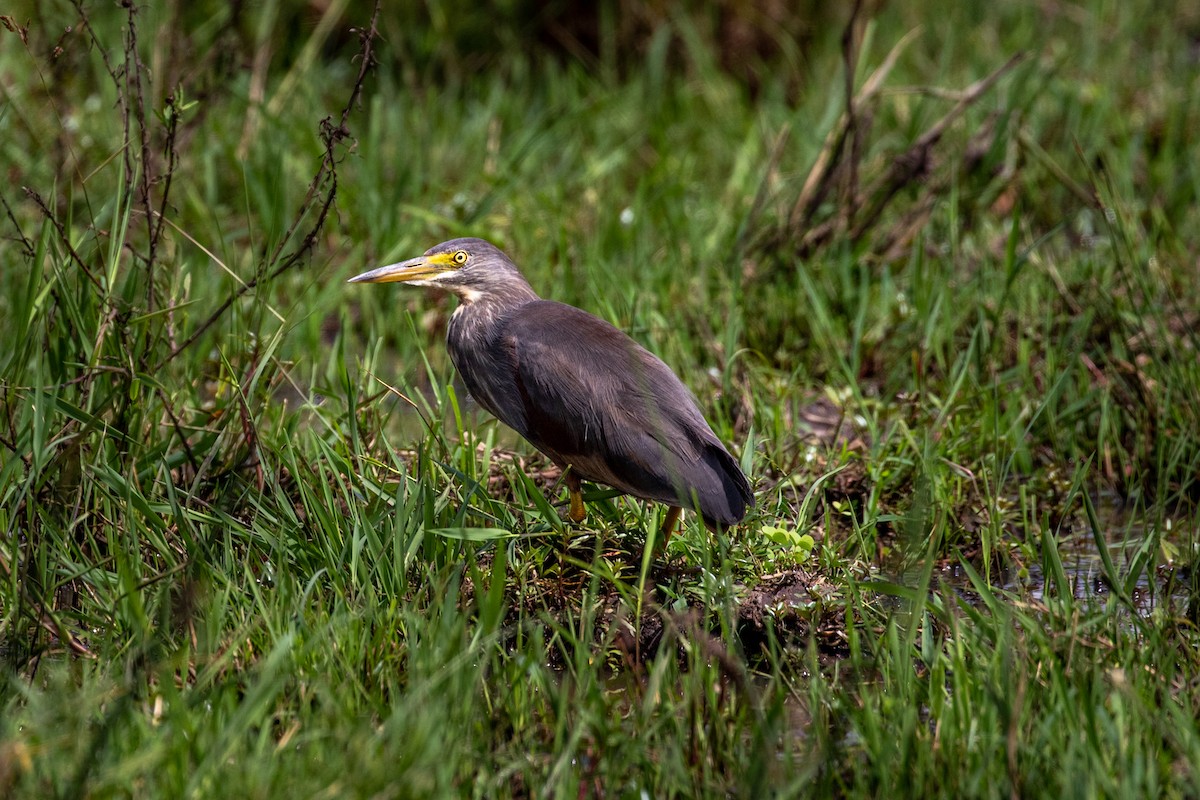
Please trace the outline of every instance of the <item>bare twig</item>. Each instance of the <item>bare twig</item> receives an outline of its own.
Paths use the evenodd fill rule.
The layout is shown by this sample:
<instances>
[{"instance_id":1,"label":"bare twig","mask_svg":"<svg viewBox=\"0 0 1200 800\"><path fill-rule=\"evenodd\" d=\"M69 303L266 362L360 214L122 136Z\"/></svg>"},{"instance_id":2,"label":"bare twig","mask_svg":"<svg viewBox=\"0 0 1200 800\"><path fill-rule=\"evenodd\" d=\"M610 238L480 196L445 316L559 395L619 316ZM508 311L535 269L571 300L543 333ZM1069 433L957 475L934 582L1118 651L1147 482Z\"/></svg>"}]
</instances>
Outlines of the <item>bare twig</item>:
<instances>
[{"instance_id":1,"label":"bare twig","mask_svg":"<svg viewBox=\"0 0 1200 800\"><path fill-rule=\"evenodd\" d=\"M376 1L370 24L366 29L357 29L360 39L359 72L349 98L336 125L329 116L319 122L319 131L326 151L292 222L279 244L263 265L277 265L271 270L259 269L256 275L230 294L187 338L172 350L159 366L172 360L192 345L225 314L234 303L262 283L273 280L294 267L312 251L336 200L337 182L338 147L351 136L347 124L350 115L358 103L367 76L375 62L374 47L378 35L377 24L380 12L381 0ZM320 206L317 216L300 243L290 254L283 258L283 249L292 239L319 197Z\"/></svg>"},{"instance_id":2,"label":"bare twig","mask_svg":"<svg viewBox=\"0 0 1200 800\"><path fill-rule=\"evenodd\" d=\"M158 216L148 218L150 237L148 248L147 281L147 311L153 311L156 307L153 275L158 245L162 235L173 179L178 163L178 154L176 146L180 111L175 93L167 95L164 111L166 126L164 146L167 158L166 170L162 178L163 187L159 201Z\"/></svg>"},{"instance_id":3,"label":"bare twig","mask_svg":"<svg viewBox=\"0 0 1200 800\"><path fill-rule=\"evenodd\" d=\"M123 142L120 151L125 163L125 190L127 196L134 184L133 177L133 169L129 152L129 144L131 140L129 128L129 112L126 95L122 88L122 81L118 69L113 66L102 40L93 27L82 0L71 0L80 18L80 23L87 32L93 46L100 55L106 71L109 75L116 89L117 103L123 125ZM121 206L127 206L126 198L122 198ZM91 217L95 219L94 212Z\"/></svg>"},{"instance_id":4,"label":"bare twig","mask_svg":"<svg viewBox=\"0 0 1200 800\"><path fill-rule=\"evenodd\" d=\"M844 81L846 130L849 143L850 156L847 162L847 176L844 208L847 226L853 225L858 197L858 164L861 157L861 133L859 129L858 104L855 96L854 83L861 37L860 13L862 9L862 0L855 0L849 20L843 31L842 42L842 51L844 66Z\"/></svg>"},{"instance_id":5,"label":"bare twig","mask_svg":"<svg viewBox=\"0 0 1200 800\"><path fill-rule=\"evenodd\" d=\"M121 72L124 84L124 91L120 92L124 103L131 99L133 104L133 121L130 120L127 105L124 124L126 181L127 191L131 191L135 184L147 225L147 251L145 255L148 301L148 310L154 311L154 273L158 238L155 231L161 231L161 223L156 221L152 213L151 187L155 180L155 166L151 156L150 137L142 77L147 69L141 60L138 44L137 4L129 1L125 5L127 12L124 63ZM140 162L140 179L134 182L136 172L131 146L132 122L136 122Z\"/></svg>"},{"instance_id":6,"label":"bare twig","mask_svg":"<svg viewBox=\"0 0 1200 800\"><path fill-rule=\"evenodd\" d=\"M860 187L862 166L873 105L902 51L919 31L913 30L897 43L856 93L854 87L860 53L862 28L871 6L862 0L856 0L842 35L842 53L845 108L826 136L799 193L779 228L760 239L758 246L768 249L789 246L802 256L841 235L856 244L877 227L883 213L902 188L926 177L934 170L933 152L951 126L999 80L1026 56L1017 54L993 73L962 90L937 94L954 101L954 106L884 168L866 187ZM876 252L894 253L917 232L930 213L931 204L923 199L871 248ZM818 219L819 211L833 192L838 192L837 210ZM947 184L943 181L937 184L939 190Z\"/></svg>"},{"instance_id":7,"label":"bare twig","mask_svg":"<svg viewBox=\"0 0 1200 800\"><path fill-rule=\"evenodd\" d=\"M171 423L172 427L184 450L185 455L195 474L199 472L199 463L184 431L178 416L175 412L169 398L160 386L155 390Z\"/></svg>"},{"instance_id":8,"label":"bare twig","mask_svg":"<svg viewBox=\"0 0 1200 800\"><path fill-rule=\"evenodd\" d=\"M872 204L850 231L851 240L857 241L876 223L881 213L900 189L927 170L933 149L951 125L999 80L1026 57L1026 53L1017 53L996 71L968 87L954 106L927 130L904 152L896 156L888 169L865 193Z\"/></svg>"},{"instance_id":9,"label":"bare twig","mask_svg":"<svg viewBox=\"0 0 1200 800\"><path fill-rule=\"evenodd\" d=\"M96 658L95 654L60 622L47 612L40 618L39 623L46 631L58 637L71 651L85 658Z\"/></svg>"},{"instance_id":10,"label":"bare twig","mask_svg":"<svg viewBox=\"0 0 1200 800\"><path fill-rule=\"evenodd\" d=\"M92 27L82 0L73 0L73 5L80 17L80 22L87 31L93 45L99 53L104 63L106 70L114 82L115 87L120 88L120 79L110 60L100 38ZM124 98L118 91L118 104L124 110ZM57 52L61 47L55 47Z\"/></svg>"},{"instance_id":11,"label":"bare twig","mask_svg":"<svg viewBox=\"0 0 1200 800\"><path fill-rule=\"evenodd\" d=\"M60 242L71 258L82 271L98 292L102 293L103 289L99 281L92 273L87 265L71 243L70 238L58 217L53 213L46 202L37 191L27 187L23 187L24 192L39 208L48 221L54 226Z\"/></svg>"},{"instance_id":12,"label":"bare twig","mask_svg":"<svg viewBox=\"0 0 1200 800\"><path fill-rule=\"evenodd\" d=\"M22 251L22 255L28 259L32 259L36 253L32 242L25 234L15 216L14 212L2 193L0 193L0 204L3 204L7 216L12 224L17 235L16 239L21 243Z\"/></svg>"},{"instance_id":13,"label":"bare twig","mask_svg":"<svg viewBox=\"0 0 1200 800\"><path fill-rule=\"evenodd\" d=\"M830 178L843 147L848 132L849 120L844 112L827 135L789 216L788 227L792 230L801 230L807 228L816 210L826 195L831 184ZM918 33L915 29L902 38L891 50L880 65L864 84L855 104L858 108L866 107L877 95L902 52Z\"/></svg>"}]
</instances>

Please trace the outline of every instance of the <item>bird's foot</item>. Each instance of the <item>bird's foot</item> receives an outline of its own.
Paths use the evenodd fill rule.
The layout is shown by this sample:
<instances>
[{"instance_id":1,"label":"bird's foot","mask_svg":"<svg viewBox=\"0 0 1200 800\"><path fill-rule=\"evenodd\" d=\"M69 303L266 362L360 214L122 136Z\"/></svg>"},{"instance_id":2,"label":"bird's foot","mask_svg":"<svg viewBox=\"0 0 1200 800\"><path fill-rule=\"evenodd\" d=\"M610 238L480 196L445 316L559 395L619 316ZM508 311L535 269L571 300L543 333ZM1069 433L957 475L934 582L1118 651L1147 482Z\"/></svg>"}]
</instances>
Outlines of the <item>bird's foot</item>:
<instances>
[{"instance_id":1,"label":"bird's foot","mask_svg":"<svg viewBox=\"0 0 1200 800\"><path fill-rule=\"evenodd\" d=\"M586 509L584 505L581 492L575 488L570 491L570 503L568 511L568 517L573 523L578 524L583 522L586 518Z\"/></svg>"}]
</instances>

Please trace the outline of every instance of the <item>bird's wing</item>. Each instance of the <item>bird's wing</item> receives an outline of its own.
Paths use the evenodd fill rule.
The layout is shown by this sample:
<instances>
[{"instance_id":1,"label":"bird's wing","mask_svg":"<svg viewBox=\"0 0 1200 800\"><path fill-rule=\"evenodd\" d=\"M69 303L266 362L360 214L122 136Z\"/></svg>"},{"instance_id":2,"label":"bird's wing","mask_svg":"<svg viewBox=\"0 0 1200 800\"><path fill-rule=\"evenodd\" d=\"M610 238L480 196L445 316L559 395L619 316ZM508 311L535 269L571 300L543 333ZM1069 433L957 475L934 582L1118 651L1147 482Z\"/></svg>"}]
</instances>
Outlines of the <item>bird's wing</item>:
<instances>
[{"instance_id":1,"label":"bird's wing","mask_svg":"<svg viewBox=\"0 0 1200 800\"><path fill-rule=\"evenodd\" d=\"M720 444L703 418L692 395L666 365L612 325L579 309L548 300L526 305L506 323L501 340L515 374L515 389L523 408L524 426L517 431L556 460L571 464L584 476L646 497L646 489L635 485L650 480L664 485L659 494L678 497L679 470L700 460L707 447Z\"/></svg>"}]
</instances>

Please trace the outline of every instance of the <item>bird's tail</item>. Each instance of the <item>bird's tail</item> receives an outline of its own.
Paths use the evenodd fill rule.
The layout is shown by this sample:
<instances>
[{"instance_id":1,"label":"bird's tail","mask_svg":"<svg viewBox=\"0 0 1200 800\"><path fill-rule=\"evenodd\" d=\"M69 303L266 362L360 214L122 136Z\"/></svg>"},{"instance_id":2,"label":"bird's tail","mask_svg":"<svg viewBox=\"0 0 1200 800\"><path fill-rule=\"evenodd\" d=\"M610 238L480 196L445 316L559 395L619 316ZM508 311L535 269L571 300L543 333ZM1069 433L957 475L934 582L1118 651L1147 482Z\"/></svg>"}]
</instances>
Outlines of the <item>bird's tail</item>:
<instances>
[{"instance_id":1,"label":"bird's tail","mask_svg":"<svg viewBox=\"0 0 1200 800\"><path fill-rule=\"evenodd\" d=\"M748 509L754 505L754 499L749 482L732 456L721 445L713 445L706 448L702 459L711 478L704 487L696 487L698 506L697 510L708 529L727 529L739 523L745 516Z\"/></svg>"}]
</instances>

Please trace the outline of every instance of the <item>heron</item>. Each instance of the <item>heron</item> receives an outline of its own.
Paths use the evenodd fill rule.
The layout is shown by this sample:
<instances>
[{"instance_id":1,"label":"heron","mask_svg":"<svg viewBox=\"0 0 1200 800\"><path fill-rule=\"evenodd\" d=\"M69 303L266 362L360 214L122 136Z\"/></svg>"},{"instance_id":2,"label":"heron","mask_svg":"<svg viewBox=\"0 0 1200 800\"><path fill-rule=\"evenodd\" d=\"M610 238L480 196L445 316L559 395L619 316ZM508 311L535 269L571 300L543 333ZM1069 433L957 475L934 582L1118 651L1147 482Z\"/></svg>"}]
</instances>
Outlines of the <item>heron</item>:
<instances>
[{"instance_id":1,"label":"heron","mask_svg":"<svg viewBox=\"0 0 1200 800\"><path fill-rule=\"evenodd\" d=\"M418 257L375 269L348 279L352 283L401 283L450 291L460 300L449 321L446 340L450 357L470 394L482 408L514 430L562 470L569 493L568 518L577 525L587 518L581 490L583 481L609 486L624 494L667 505L661 542L665 546L685 507L697 513L709 530L726 530L741 522L755 501L749 483L738 464L708 424L691 392L665 363L612 324L577 307L540 298L511 259L494 245L480 238L456 238L434 246Z\"/></svg>"}]
</instances>

